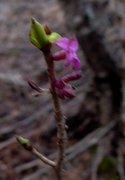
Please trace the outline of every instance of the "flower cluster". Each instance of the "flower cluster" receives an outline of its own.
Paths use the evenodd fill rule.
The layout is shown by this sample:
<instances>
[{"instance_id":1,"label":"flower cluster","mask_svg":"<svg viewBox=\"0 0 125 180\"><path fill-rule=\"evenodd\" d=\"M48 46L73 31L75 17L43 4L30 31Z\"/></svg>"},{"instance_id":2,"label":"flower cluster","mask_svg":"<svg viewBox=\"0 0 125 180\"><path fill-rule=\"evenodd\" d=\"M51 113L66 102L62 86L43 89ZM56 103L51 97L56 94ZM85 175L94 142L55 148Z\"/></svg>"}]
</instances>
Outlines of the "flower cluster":
<instances>
[{"instance_id":1,"label":"flower cluster","mask_svg":"<svg viewBox=\"0 0 125 180\"><path fill-rule=\"evenodd\" d=\"M79 79L81 76L81 75L78 71L80 68L80 61L77 55L78 45L77 39L74 37L70 39L69 39L65 37L61 37L58 33L54 32L51 32L51 31L48 26L43 27L42 25L33 18L32 19L32 23L30 33L30 40L32 43L34 45L41 50L49 44L53 44L54 43L62 49L54 54L52 56L53 61L56 61L65 60L64 67L65 68L71 67L70 68L75 72L73 73L63 77L60 79L54 79L52 83L55 89L58 96L63 99L75 97L75 90L69 82L75 80ZM30 83L30 85L33 89L35 88L36 90L36 84L32 83ZM37 87L37 92L38 90L38 85Z\"/></svg>"},{"instance_id":2,"label":"flower cluster","mask_svg":"<svg viewBox=\"0 0 125 180\"><path fill-rule=\"evenodd\" d=\"M73 70L77 70L80 69L80 61L77 55L78 45L77 39L75 37L71 39L69 39L65 37L60 37L62 38L59 38L56 42L57 45L64 50L63 53L64 55L65 53L66 64L65 62L65 67L70 66L71 66ZM61 53L62 55L62 50Z\"/></svg>"},{"instance_id":3,"label":"flower cluster","mask_svg":"<svg viewBox=\"0 0 125 180\"><path fill-rule=\"evenodd\" d=\"M73 73L68 75L67 75L58 80L54 80L53 82L53 86L54 86L59 97L63 99L72 98L75 96L75 88L68 83L71 81L73 81L78 79L81 78L81 74L79 73Z\"/></svg>"},{"instance_id":4,"label":"flower cluster","mask_svg":"<svg viewBox=\"0 0 125 180\"><path fill-rule=\"evenodd\" d=\"M64 50L62 50L58 52L53 55L53 59L56 61L64 60L65 58L65 68L70 67L71 67L73 71L79 70L80 68L80 61L77 55L78 45L77 39L75 37L71 39L69 39L65 37L61 37L56 41L56 45L63 49ZM57 93L59 97L63 99L72 98L75 96L75 88L70 84L68 83L71 81L76 80L80 78L81 78L81 74L79 72L75 72L73 73L63 77L62 78L58 80L54 80L54 85Z\"/></svg>"}]
</instances>

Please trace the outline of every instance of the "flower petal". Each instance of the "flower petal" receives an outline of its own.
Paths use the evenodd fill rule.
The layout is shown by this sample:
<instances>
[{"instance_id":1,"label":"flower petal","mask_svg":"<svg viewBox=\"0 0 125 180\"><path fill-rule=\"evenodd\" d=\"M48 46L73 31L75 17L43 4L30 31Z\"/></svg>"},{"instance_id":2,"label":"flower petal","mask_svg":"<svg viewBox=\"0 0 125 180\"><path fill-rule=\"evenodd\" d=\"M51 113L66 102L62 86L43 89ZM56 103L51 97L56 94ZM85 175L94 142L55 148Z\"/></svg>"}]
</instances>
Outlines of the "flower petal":
<instances>
[{"instance_id":1,"label":"flower petal","mask_svg":"<svg viewBox=\"0 0 125 180\"><path fill-rule=\"evenodd\" d=\"M71 39L69 43L69 46L70 50L75 51L75 53L78 49L78 42L76 38L75 37Z\"/></svg>"},{"instance_id":2,"label":"flower petal","mask_svg":"<svg viewBox=\"0 0 125 180\"><path fill-rule=\"evenodd\" d=\"M72 64L73 57L72 53L68 52L66 54L65 67L66 67Z\"/></svg>"},{"instance_id":3,"label":"flower petal","mask_svg":"<svg viewBox=\"0 0 125 180\"><path fill-rule=\"evenodd\" d=\"M73 59L72 63L72 67L75 71L76 70L80 69L80 61L78 57L77 58L77 54Z\"/></svg>"},{"instance_id":4,"label":"flower petal","mask_svg":"<svg viewBox=\"0 0 125 180\"><path fill-rule=\"evenodd\" d=\"M60 39L56 41L56 45L57 45L63 49L66 50L68 49L69 39L64 37L65 38L60 38Z\"/></svg>"}]
</instances>

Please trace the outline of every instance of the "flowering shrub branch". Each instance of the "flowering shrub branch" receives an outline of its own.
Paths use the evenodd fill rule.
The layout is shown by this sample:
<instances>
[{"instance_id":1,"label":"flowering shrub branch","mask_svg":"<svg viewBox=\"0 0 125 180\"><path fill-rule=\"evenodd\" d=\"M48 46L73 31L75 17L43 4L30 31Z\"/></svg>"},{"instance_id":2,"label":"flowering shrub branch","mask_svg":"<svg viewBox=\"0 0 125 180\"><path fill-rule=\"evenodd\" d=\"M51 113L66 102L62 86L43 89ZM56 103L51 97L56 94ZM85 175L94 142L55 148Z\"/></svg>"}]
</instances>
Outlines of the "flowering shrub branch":
<instances>
[{"instance_id":1,"label":"flowering shrub branch","mask_svg":"<svg viewBox=\"0 0 125 180\"><path fill-rule=\"evenodd\" d=\"M75 38L69 39L65 37L61 37L58 33L54 32L51 32L51 31L48 26L43 26L33 18L32 17L32 21L30 33L30 39L31 43L37 47L43 53L46 62L48 75L49 79L50 87L48 90L40 87L34 82L32 81L28 81L29 84L31 88L37 92L37 94L42 94L42 93L47 91L47 92L51 93L52 97L53 106L57 128L57 137L58 153L58 157L56 161L52 161L47 158L36 150L31 144L28 140L20 136L17 137L18 142L27 150L34 154L41 160L45 163L53 167L56 171L56 175L58 180L62 180L62 171L65 152L66 140L66 128L64 116L61 107L60 98L63 99L69 99L74 97L76 93L75 94L75 89L70 83L70 81L78 80L81 76L80 72L77 71L80 69L80 61L77 55L78 46L77 39ZM65 76L61 78L57 78L54 64L58 61L59 61L64 59L65 63L64 69L66 66L66 68L71 67L74 72ZM55 43L58 46L62 49L58 52L54 53L52 53L52 47Z\"/></svg>"}]
</instances>

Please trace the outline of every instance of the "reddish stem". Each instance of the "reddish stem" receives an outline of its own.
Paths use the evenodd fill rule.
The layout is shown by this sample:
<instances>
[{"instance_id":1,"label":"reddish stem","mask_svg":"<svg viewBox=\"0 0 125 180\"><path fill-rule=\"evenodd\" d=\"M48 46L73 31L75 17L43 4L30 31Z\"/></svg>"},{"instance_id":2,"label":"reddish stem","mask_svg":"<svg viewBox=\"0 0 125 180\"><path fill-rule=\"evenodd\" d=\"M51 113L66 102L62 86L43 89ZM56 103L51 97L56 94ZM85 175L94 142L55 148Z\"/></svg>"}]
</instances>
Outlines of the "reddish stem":
<instances>
[{"instance_id":1,"label":"reddish stem","mask_svg":"<svg viewBox=\"0 0 125 180\"><path fill-rule=\"evenodd\" d=\"M53 56L51 52L51 45L47 45L42 51L45 57L47 65L48 76L50 81L51 89L52 98L55 115L55 119L57 124L57 132L58 148L58 158L56 167L56 171L57 179L60 180L62 179L62 166L64 158L65 142L66 133L65 130L65 121L63 117L63 116L59 99L54 86L53 83L54 80L56 79L54 65Z\"/></svg>"}]
</instances>

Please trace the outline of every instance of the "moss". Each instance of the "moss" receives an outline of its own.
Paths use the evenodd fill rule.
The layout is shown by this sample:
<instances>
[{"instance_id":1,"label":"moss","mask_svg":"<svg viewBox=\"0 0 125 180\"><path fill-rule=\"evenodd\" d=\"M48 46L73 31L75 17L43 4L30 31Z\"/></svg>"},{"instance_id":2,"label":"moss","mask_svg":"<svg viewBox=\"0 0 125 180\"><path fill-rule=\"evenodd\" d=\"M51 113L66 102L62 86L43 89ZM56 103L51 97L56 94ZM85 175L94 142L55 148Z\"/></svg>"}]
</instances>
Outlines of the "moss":
<instances>
[{"instance_id":1,"label":"moss","mask_svg":"<svg viewBox=\"0 0 125 180\"><path fill-rule=\"evenodd\" d=\"M109 174L111 178L112 176L115 177L116 180L117 178L116 179L117 175L115 175L116 166L118 162L116 158L111 156L107 156L109 157L104 157L102 161L99 166L98 173L101 174L99 173L104 174Z\"/></svg>"}]
</instances>

